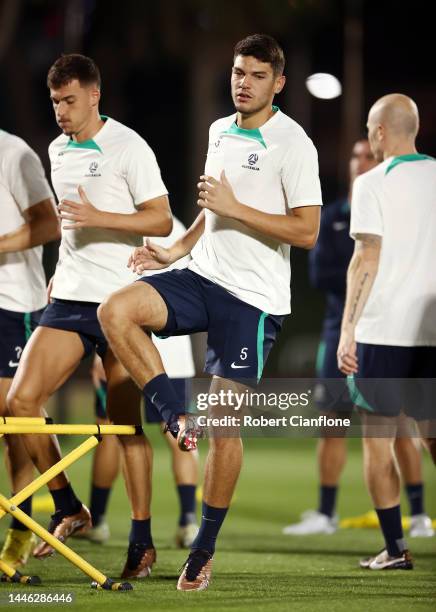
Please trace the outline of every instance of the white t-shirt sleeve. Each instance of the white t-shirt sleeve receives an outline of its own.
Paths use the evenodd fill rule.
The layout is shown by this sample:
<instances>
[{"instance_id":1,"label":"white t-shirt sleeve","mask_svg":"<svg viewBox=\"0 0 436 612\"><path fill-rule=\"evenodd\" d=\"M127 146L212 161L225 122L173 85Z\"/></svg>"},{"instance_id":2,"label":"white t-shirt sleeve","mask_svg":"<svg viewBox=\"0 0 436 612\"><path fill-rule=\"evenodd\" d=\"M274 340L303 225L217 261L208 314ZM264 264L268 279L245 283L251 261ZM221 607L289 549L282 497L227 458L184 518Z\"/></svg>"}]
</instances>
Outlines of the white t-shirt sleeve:
<instances>
[{"instance_id":1,"label":"white t-shirt sleeve","mask_svg":"<svg viewBox=\"0 0 436 612\"><path fill-rule=\"evenodd\" d=\"M359 234L373 234L383 236L383 220L381 212L380 203L375 190L368 179L370 177L361 176L356 179L353 186L351 210L350 235L353 239Z\"/></svg>"},{"instance_id":2,"label":"white t-shirt sleeve","mask_svg":"<svg viewBox=\"0 0 436 612\"><path fill-rule=\"evenodd\" d=\"M11 150L11 154L7 156L8 161L7 166L7 177L9 190L20 210L22 212L46 199L53 198L53 194L46 178L42 164L37 154L30 147L24 145Z\"/></svg>"},{"instance_id":3,"label":"white t-shirt sleeve","mask_svg":"<svg viewBox=\"0 0 436 612\"><path fill-rule=\"evenodd\" d=\"M318 206L322 206L322 199L318 165L318 157L316 149L312 142L309 138L303 138L295 146L291 147L284 159L282 170L282 182L286 197L288 208L293 208L313 205Z\"/></svg>"},{"instance_id":4,"label":"white t-shirt sleeve","mask_svg":"<svg viewBox=\"0 0 436 612\"><path fill-rule=\"evenodd\" d=\"M138 138L130 144L125 153L124 162L124 171L128 186L134 202L135 206L139 205L154 198L169 194L163 182L158 164L154 153L147 143L142 139Z\"/></svg>"}]
</instances>

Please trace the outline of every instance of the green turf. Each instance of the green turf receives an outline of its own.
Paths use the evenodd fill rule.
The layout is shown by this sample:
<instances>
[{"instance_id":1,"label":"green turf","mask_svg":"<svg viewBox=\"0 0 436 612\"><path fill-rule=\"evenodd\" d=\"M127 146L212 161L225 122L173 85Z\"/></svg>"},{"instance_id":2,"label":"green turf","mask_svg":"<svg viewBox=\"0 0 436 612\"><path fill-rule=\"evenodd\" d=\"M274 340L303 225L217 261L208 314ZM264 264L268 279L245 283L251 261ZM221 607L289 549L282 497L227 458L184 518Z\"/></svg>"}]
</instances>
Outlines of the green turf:
<instances>
[{"instance_id":1,"label":"green turf","mask_svg":"<svg viewBox=\"0 0 436 612\"><path fill-rule=\"evenodd\" d=\"M316 503L315 440L247 440L245 462L236 497L220 536L210 589L203 593L178 593L175 589L179 569L187 553L175 549L173 542L177 512L177 501L169 467L169 454L155 428L152 433L155 450L154 473L153 530L159 558L151 578L134 585L134 591L127 593L96 592L90 589L90 580L59 556L43 562L30 561L27 570L40 575L44 584L36 590L73 591L82 610L154 610L175 610L182 606L197 610L350 610L436 610L436 538L410 541L416 561L416 569L410 572L364 572L357 567L358 557L378 551L382 543L378 530L342 530L331 536L290 537L281 535L282 526L297 519L300 513ZM122 481L118 479L110 504L109 520L113 536L108 544L102 546L75 540L72 546L99 569L114 578L118 576L124 562L129 524L129 509ZM359 441L350 442L350 450L339 499L340 516L360 515L371 507L363 484ZM73 483L85 501L88 494L90 457L79 461L69 472ZM435 471L428 458L424 457L427 511L436 517ZM18 585L0 585L1 591L16 592L29 588ZM0 487L5 490L6 482L3 474ZM4 519L1 528L3 533L9 519ZM37 516L43 523L47 524L47 516Z\"/></svg>"}]
</instances>

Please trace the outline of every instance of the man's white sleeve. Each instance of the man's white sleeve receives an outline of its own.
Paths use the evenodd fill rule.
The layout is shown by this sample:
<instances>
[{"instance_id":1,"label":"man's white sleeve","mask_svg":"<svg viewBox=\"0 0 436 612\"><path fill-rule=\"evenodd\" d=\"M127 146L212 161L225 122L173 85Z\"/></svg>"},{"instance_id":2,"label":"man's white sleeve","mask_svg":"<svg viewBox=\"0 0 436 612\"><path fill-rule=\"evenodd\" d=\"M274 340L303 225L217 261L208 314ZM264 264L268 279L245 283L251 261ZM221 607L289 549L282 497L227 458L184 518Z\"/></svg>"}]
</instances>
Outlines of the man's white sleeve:
<instances>
[{"instance_id":1,"label":"man's white sleeve","mask_svg":"<svg viewBox=\"0 0 436 612\"><path fill-rule=\"evenodd\" d=\"M131 143L125 153L124 160L124 171L128 186L135 206L137 206L152 199L169 194L162 180L160 169L153 151L143 139L139 138Z\"/></svg>"},{"instance_id":2,"label":"man's white sleeve","mask_svg":"<svg viewBox=\"0 0 436 612\"><path fill-rule=\"evenodd\" d=\"M313 205L322 206L322 199L320 182L319 177L318 158L316 149L309 138L305 137L298 140L290 149L284 160L282 168L282 183L286 196L288 208L293 208Z\"/></svg>"},{"instance_id":3,"label":"man's white sleeve","mask_svg":"<svg viewBox=\"0 0 436 612\"><path fill-rule=\"evenodd\" d=\"M350 235L354 240L357 234L373 234L383 236L383 220L381 212L380 203L374 186L370 184L368 178L363 175L356 179L353 186L351 210Z\"/></svg>"},{"instance_id":4,"label":"man's white sleeve","mask_svg":"<svg viewBox=\"0 0 436 612\"><path fill-rule=\"evenodd\" d=\"M9 190L21 212L22 212L46 199L53 198L53 194L46 178L42 164L38 156L28 145L13 149L7 161L7 178Z\"/></svg>"}]
</instances>

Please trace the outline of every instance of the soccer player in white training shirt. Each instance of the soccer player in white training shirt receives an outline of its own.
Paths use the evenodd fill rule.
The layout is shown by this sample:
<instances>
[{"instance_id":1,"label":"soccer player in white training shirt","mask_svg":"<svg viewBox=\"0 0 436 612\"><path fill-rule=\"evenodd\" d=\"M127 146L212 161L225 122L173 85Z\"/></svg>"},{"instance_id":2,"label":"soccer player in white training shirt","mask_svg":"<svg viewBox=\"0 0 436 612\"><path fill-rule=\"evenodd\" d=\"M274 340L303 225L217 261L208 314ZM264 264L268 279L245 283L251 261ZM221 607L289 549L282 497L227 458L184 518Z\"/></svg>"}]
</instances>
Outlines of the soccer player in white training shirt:
<instances>
[{"instance_id":1,"label":"soccer player in white training shirt","mask_svg":"<svg viewBox=\"0 0 436 612\"><path fill-rule=\"evenodd\" d=\"M63 132L49 147L53 184L60 204L59 208L63 222L59 260L52 283L50 303L24 352L8 398L10 408L17 416L37 416L45 400L74 372L83 357L95 349L102 358L108 383L108 413L113 423L138 425L138 435L120 438L124 454L132 514L129 553L122 577L148 575L155 556L150 530L150 469L151 449L140 429L140 394L127 373L108 347L96 315L97 306L108 294L133 280L134 276L125 264L132 247L142 243L143 236L168 235L172 224L167 195L155 157L149 146L137 133L114 120L99 114L100 74L92 59L76 54L61 56L48 71L48 85L57 123ZM64 540L74 532L90 526L90 512L77 498L65 474L61 473L48 484L56 509L50 528L56 537ZM60 458L58 446L50 435L26 436L26 446L38 469L43 473ZM53 553L53 549L43 541L33 554L41 558Z\"/></svg>"},{"instance_id":2,"label":"soccer player in white training shirt","mask_svg":"<svg viewBox=\"0 0 436 612\"><path fill-rule=\"evenodd\" d=\"M315 393L318 408L330 417L349 416L353 406L346 384L346 377L338 370L337 351L346 291L346 273L354 248L354 242L349 235L352 191L355 179L377 165L367 139L359 139L353 146L349 163L349 190L347 196L328 205L323 211L317 244L309 254L310 274L313 285L326 293L326 309L321 340L318 351L316 365L318 381ZM318 466L320 478L318 511L308 510L301 515L301 522L284 527L283 533L290 535L308 535L316 533L332 534L338 528L338 517L336 513L336 502L341 476L347 460L346 428L326 428L321 431L317 452ZM395 453L400 469L410 507L411 522L410 537L432 537L434 532L424 511L424 485L422 481L421 450L409 434L415 428L405 416L401 421L401 433L395 441Z\"/></svg>"},{"instance_id":3,"label":"soccer player in white training shirt","mask_svg":"<svg viewBox=\"0 0 436 612\"><path fill-rule=\"evenodd\" d=\"M160 269L192 251L192 261L189 268L146 277L132 286L114 294L100 306L99 314L105 333L115 353L166 420L170 429L185 447L195 447L195 432L180 415L187 411L175 397L156 349L142 328L156 331L163 336L208 331L208 346L205 370L213 376L212 392L235 390L235 380L259 381L266 358L280 329L284 316L290 312L290 245L312 248L318 234L321 200L316 149L302 128L271 103L285 85L283 52L274 39L265 35L253 35L239 42L235 49L230 89L237 113L211 124L205 174L199 182L199 206L204 209L184 236L168 249L151 244L135 258L147 269ZM201 527L178 583L179 590L204 590L209 583L216 538L229 506L242 463L242 444L235 431L234 437L212 437L206 465Z\"/></svg>"},{"instance_id":4,"label":"soccer player in white training shirt","mask_svg":"<svg viewBox=\"0 0 436 612\"><path fill-rule=\"evenodd\" d=\"M6 415L6 398L19 363L24 347L39 319L46 304L46 281L42 263L42 245L60 237L59 221L56 214L52 192L47 181L40 160L33 150L21 139L4 131L0 131L0 209L1 213L0 230L0 415ZM0 558L16 568L24 564L36 541L35 535L13 518ZM33 468L19 436L5 436L8 464L14 493L19 491L33 479ZM25 512L31 515L31 496L19 506Z\"/></svg>"},{"instance_id":5,"label":"soccer player in white training shirt","mask_svg":"<svg viewBox=\"0 0 436 612\"><path fill-rule=\"evenodd\" d=\"M418 110L414 101L400 93L381 97L370 110L367 123L369 141L375 158L383 163L356 179L352 198L350 235L355 239L355 250L348 269L347 294L338 349L338 365L345 374L353 376L360 394L355 401L362 409L366 479L385 540L385 549L378 555L361 561L361 567L372 569L411 569L413 565L403 537L400 508L400 480L392 452L396 431L396 418L403 409L421 425L435 419L434 396L426 403L426 388L420 401L410 392L412 384L404 382L413 378L436 378L436 277L434 271L436 224L436 159L417 153L415 141L419 126ZM434 460L436 456L435 439L428 441ZM380 384L367 379L383 379Z\"/></svg>"}]
</instances>

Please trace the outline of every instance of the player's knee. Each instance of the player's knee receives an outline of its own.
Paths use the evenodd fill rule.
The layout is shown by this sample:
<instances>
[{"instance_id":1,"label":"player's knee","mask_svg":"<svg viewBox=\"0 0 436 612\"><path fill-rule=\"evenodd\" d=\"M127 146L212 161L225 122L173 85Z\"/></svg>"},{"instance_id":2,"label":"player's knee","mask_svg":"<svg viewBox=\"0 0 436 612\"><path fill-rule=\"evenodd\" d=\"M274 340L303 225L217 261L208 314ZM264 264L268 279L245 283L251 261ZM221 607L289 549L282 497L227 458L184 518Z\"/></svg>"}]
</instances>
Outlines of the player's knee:
<instances>
[{"instance_id":1,"label":"player's knee","mask_svg":"<svg viewBox=\"0 0 436 612\"><path fill-rule=\"evenodd\" d=\"M29 417L38 416L40 403L33 393L24 389L16 388L16 389L12 387L8 394L6 402L9 413L14 416L21 417Z\"/></svg>"},{"instance_id":2,"label":"player's knee","mask_svg":"<svg viewBox=\"0 0 436 612\"><path fill-rule=\"evenodd\" d=\"M119 328L120 324L125 320L126 313L121 300L117 295L111 295L102 302L98 308L97 312L98 320L104 329L109 332Z\"/></svg>"}]
</instances>

